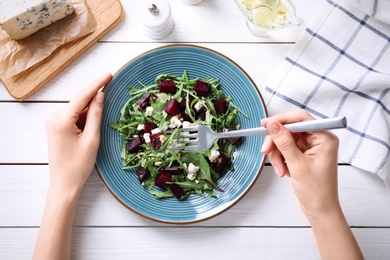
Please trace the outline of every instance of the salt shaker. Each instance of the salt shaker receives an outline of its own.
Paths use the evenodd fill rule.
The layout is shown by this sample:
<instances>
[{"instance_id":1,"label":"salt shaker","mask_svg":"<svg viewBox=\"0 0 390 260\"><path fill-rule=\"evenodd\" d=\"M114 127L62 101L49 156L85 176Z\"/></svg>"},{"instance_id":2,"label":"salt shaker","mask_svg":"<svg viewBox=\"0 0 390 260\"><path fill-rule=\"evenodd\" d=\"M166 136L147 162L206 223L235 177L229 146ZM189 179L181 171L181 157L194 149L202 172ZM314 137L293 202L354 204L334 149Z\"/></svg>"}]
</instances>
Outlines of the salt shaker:
<instances>
[{"instance_id":1,"label":"salt shaker","mask_svg":"<svg viewBox=\"0 0 390 260\"><path fill-rule=\"evenodd\" d=\"M138 13L138 19L144 28L144 33L149 37L153 39L160 39L168 35L171 31L173 27L173 19L171 15L171 11L170 4L165 0L148 0L140 2L140 9Z\"/></svg>"}]
</instances>

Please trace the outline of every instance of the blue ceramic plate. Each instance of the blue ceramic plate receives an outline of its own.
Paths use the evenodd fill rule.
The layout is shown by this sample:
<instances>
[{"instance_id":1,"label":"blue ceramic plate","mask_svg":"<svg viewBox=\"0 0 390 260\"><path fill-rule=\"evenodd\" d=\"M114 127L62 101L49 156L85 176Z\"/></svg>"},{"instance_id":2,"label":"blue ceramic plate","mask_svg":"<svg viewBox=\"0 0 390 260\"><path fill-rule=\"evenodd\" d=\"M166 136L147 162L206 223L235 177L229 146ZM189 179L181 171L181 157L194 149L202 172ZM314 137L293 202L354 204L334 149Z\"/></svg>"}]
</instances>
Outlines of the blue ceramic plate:
<instances>
[{"instance_id":1,"label":"blue ceramic plate","mask_svg":"<svg viewBox=\"0 0 390 260\"><path fill-rule=\"evenodd\" d=\"M186 69L190 78L201 78L210 77L220 79L221 89L228 95L232 96L234 104L243 110L250 117L247 118L240 114L237 121L245 128L258 127L262 118L266 117L266 109L260 94L250 77L236 64L228 58L212 50L201 47L189 45L170 45L164 47L151 50L133 59L122 68L105 88L105 104L101 130L101 142L97 159L96 167L103 181L110 191L121 203L134 212L142 216L159 222L180 224L202 221L213 217L227 210L240 200L249 190L253 186L261 172L265 159L260 151L263 141L263 137L259 136L244 138L243 142L236 150L233 161L235 171L227 172L218 180L217 185L222 188L224 192L215 191L217 197L190 195L185 201L179 201L175 198L159 200L153 197L138 181L135 171L123 170L120 155L122 141L117 131L109 127L109 123L120 118L120 111L124 104L129 98L129 92L126 86L140 87L139 81L147 85L152 84L156 76L160 74L169 74L181 76Z\"/></svg>"}]
</instances>

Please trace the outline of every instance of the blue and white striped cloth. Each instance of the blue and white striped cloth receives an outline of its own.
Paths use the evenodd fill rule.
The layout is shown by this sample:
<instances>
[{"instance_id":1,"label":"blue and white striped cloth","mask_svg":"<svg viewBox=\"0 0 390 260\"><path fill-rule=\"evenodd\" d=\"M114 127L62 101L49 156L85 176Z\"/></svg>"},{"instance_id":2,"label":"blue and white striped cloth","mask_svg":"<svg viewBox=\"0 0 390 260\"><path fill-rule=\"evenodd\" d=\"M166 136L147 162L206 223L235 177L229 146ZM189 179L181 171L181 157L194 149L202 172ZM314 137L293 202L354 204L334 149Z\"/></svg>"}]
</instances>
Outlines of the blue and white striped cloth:
<instances>
[{"instance_id":1,"label":"blue and white striped cloth","mask_svg":"<svg viewBox=\"0 0 390 260\"><path fill-rule=\"evenodd\" d=\"M264 98L270 115L302 108L319 118L346 116L348 120L348 129L335 131L340 140L339 159L357 167L378 175L390 186L390 31L390 0L326 0L318 18L305 29L302 35L273 77L269 85L263 91Z\"/></svg>"}]
</instances>

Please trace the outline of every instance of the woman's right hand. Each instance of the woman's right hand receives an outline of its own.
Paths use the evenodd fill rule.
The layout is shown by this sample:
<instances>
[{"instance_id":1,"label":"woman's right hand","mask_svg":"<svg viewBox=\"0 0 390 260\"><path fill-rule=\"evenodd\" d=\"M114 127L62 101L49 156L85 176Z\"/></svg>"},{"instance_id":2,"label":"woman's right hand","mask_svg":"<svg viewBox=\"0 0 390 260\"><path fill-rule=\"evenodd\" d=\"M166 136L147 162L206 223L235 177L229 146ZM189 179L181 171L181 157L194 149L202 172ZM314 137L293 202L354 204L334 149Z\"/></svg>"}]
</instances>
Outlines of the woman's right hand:
<instances>
[{"instance_id":1,"label":"woman's right hand","mask_svg":"<svg viewBox=\"0 0 390 260\"><path fill-rule=\"evenodd\" d=\"M363 256L352 232L346 220L341 208L338 197L337 165L338 159L338 139L335 135L328 131L322 131L307 133L302 133L292 134L282 125L284 124L315 119L308 112L301 110L299 111L282 114L262 120L262 124L269 130L270 135L266 136L264 144L262 148L262 152L269 155L269 159L275 170L275 172L280 178L286 175L291 177L293 188L300 203L302 209L310 223L316 239L320 253L322 259L363 259Z\"/></svg>"},{"instance_id":2,"label":"woman's right hand","mask_svg":"<svg viewBox=\"0 0 390 260\"><path fill-rule=\"evenodd\" d=\"M335 135L328 131L320 131L308 133L290 133L283 125L285 124L316 119L303 109L295 112L280 114L263 120L261 124L269 130L270 135L266 136L264 144L262 148L262 152L269 155L269 159L275 170L275 173L280 177L287 175L291 177L293 188L305 214L308 218L334 210L340 210L338 195L337 170L338 154L338 139Z\"/></svg>"}]
</instances>

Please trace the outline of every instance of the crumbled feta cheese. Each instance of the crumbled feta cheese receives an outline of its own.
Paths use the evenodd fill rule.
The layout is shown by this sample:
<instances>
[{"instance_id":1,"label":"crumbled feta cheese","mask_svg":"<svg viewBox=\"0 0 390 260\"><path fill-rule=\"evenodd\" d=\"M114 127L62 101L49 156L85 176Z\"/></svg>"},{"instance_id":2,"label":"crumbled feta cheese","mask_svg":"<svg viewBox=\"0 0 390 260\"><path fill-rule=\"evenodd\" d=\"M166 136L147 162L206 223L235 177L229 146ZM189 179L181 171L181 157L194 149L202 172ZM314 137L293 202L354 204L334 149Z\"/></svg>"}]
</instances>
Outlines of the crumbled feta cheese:
<instances>
[{"instance_id":1,"label":"crumbled feta cheese","mask_svg":"<svg viewBox=\"0 0 390 260\"><path fill-rule=\"evenodd\" d=\"M167 139L165 135L160 135L159 138L162 144L163 143L167 140Z\"/></svg>"},{"instance_id":2,"label":"crumbled feta cheese","mask_svg":"<svg viewBox=\"0 0 390 260\"><path fill-rule=\"evenodd\" d=\"M187 178L191 180L191 181L195 180L195 179L197 176L197 172L199 169L200 168L196 166L192 163L191 162L188 166L188 171Z\"/></svg>"},{"instance_id":3,"label":"crumbled feta cheese","mask_svg":"<svg viewBox=\"0 0 390 260\"><path fill-rule=\"evenodd\" d=\"M137 129L138 130L144 130L144 124L138 124Z\"/></svg>"},{"instance_id":4,"label":"crumbled feta cheese","mask_svg":"<svg viewBox=\"0 0 390 260\"><path fill-rule=\"evenodd\" d=\"M164 118L166 118L168 115L163 109L162 113Z\"/></svg>"},{"instance_id":5,"label":"crumbled feta cheese","mask_svg":"<svg viewBox=\"0 0 390 260\"><path fill-rule=\"evenodd\" d=\"M147 107L146 108L145 114L148 116L152 116L153 111L153 107L149 106Z\"/></svg>"},{"instance_id":6,"label":"crumbled feta cheese","mask_svg":"<svg viewBox=\"0 0 390 260\"><path fill-rule=\"evenodd\" d=\"M156 166L159 166L163 163L161 161L157 161L153 164Z\"/></svg>"},{"instance_id":7,"label":"crumbled feta cheese","mask_svg":"<svg viewBox=\"0 0 390 260\"><path fill-rule=\"evenodd\" d=\"M151 130L151 134L156 134L162 131L158 128L155 128Z\"/></svg>"},{"instance_id":8,"label":"crumbled feta cheese","mask_svg":"<svg viewBox=\"0 0 390 260\"><path fill-rule=\"evenodd\" d=\"M179 128L182 124L182 123L178 117L177 116L173 116L170 121L170 123L169 127L172 128L177 128L175 127Z\"/></svg>"},{"instance_id":9,"label":"crumbled feta cheese","mask_svg":"<svg viewBox=\"0 0 390 260\"><path fill-rule=\"evenodd\" d=\"M211 149L211 152L209 158L210 162L212 162L217 158L219 157L220 153L217 149L216 151L213 147L213 149Z\"/></svg>"},{"instance_id":10,"label":"crumbled feta cheese","mask_svg":"<svg viewBox=\"0 0 390 260\"><path fill-rule=\"evenodd\" d=\"M204 100L200 100L195 104L194 109L195 107L196 111L198 111L202 108L205 106L203 105L207 102Z\"/></svg>"},{"instance_id":11,"label":"crumbled feta cheese","mask_svg":"<svg viewBox=\"0 0 390 260\"><path fill-rule=\"evenodd\" d=\"M177 120L175 120L174 124L178 129L182 124L182 123L178 118Z\"/></svg>"},{"instance_id":12,"label":"crumbled feta cheese","mask_svg":"<svg viewBox=\"0 0 390 260\"><path fill-rule=\"evenodd\" d=\"M188 166L188 171L191 172L195 172L196 173L199 169L200 168L196 166L192 163L191 162Z\"/></svg>"},{"instance_id":13,"label":"crumbled feta cheese","mask_svg":"<svg viewBox=\"0 0 390 260\"><path fill-rule=\"evenodd\" d=\"M193 124L187 121L184 121L182 124L183 128L187 128L192 126Z\"/></svg>"},{"instance_id":14,"label":"crumbled feta cheese","mask_svg":"<svg viewBox=\"0 0 390 260\"><path fill-rule=\"evenodd\" d=\"M150 141L150 133L144 133L143 137L145 141L145 143L150 143L151 139Z\"/></svg>"},{"instance_id":15,"label":"crumbled feta cheese","mask_svg":"<svg viewBox=\"0 0 390 260\"><path fill-rule=\"evenodd\" d=\"M189 180L194 181L196 179L197 175L196 173L192 173L188 172L187 177Z\"/></svg>"}]
</instances>

